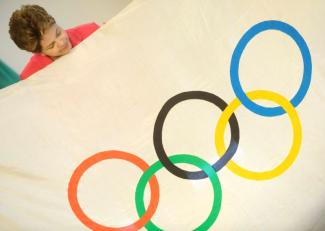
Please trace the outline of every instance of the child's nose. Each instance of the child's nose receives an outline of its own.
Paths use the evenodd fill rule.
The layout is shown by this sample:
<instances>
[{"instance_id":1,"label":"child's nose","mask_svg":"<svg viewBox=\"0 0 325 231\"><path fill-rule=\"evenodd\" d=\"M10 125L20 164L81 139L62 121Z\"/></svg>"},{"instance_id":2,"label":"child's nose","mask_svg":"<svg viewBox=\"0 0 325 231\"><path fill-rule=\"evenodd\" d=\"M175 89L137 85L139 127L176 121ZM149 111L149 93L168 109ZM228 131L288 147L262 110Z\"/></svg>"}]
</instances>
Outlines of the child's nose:
<instances>
[{"instance_id":1,"label":"child's nose","mask_svg":"<svg viewBox=\"0 0 325 231\"><path fill-rule=\"evenodd\" d=\"M57 42L58 48L60 48L64 47L65 43L66 42L62 39L59 39Z\"/></svg>"}]
</instances>

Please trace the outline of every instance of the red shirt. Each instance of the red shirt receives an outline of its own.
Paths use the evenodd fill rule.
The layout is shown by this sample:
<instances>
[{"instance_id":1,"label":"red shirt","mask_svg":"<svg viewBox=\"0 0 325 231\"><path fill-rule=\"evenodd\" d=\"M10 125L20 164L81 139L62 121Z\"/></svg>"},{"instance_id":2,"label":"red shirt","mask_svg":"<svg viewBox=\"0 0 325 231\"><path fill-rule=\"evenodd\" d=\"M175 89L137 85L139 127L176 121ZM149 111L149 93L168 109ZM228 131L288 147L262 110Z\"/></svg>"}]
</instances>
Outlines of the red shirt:
<instances>
[{"instance_id":1,"label":"red shirt","mask_svg":"<svg viewBox=\"0 0 325 231\"><path fill-rule=\"evenodd\" d=\"M42 55L37 53L35 53L30 59L29 61L23 70L20 75L21 80L23 80L29 77L36 72L42 69L53 62L53 60L47 56ZM69 37L72 47L76 46L85 39L91 34L99 28L99 26L95 23L87 23L89 24L85 24L66 30L66 31Z\"/></svg>"}]
</instances>

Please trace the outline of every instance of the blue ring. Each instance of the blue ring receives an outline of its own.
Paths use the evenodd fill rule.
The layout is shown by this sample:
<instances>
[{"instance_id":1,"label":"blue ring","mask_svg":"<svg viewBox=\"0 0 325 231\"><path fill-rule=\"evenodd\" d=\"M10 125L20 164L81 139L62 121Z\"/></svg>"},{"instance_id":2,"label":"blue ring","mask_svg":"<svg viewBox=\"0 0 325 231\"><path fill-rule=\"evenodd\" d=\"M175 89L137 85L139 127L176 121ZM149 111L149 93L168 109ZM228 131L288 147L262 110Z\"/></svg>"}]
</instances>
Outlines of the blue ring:
<instances>
[{"instance_id":1,"label":"blue ring","mask_svg":"<svg viewBox=\"0 0 325 231\"><path fill-rule=\"evenodd\" d=\"M296 43L300 50L303 59L304 67L303 76L301 84L299 89L295 96L290 101L295 108L302 101L306 94L310 85L311 79L312 67L311 56L307 45L305 41L298 31L290 25L286 23L279 21L271 20L269 21L264 21L257 24L252 27L242 36L237 45L233 53L231 60L230 72L231 82L234 91L236 95L243 105L250 110L255 113L263 116L275 116L284 114L286 112L280 107L264 107L257 104L252 101L248 98L243 90L239 80L239 76L238 72L239 68L239 62L242 54L246 46L251 39L257 34L266 30L278 30L290 36Z\"/></svg>"}]
</instances>

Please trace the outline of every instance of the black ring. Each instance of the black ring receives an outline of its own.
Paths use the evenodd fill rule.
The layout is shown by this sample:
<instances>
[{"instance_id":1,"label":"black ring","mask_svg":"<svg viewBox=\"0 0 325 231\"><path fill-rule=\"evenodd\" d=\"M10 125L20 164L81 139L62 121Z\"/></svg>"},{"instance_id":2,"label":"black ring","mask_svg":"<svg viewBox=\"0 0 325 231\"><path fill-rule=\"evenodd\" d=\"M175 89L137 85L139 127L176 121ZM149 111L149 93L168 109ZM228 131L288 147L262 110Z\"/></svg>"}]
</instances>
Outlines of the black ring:
<instances>
[{"instance_id":1,"label":"black ring","mask_svg":"<svg viewBox=\"0 0 325 231\"><path fill-rule=\"evenodd\" d=\"M207 101L215 105L224 111L227 106L227 103L217 96L211 93L202 91L190 91L178 94L168 100L163 106L158 115L155 123L153 136L154 146L158 157L161 162L166 168L170 172L176 176L185 179L202 179L207 177L207 174L203 171L187 171L179 168L170 161L164 149L162 142L162 130L165 119L169 111L178 103L186 100L193 99L198 99ZM212 165L216 172L223 168L232 157L235 153L237 149L239 141L239 129L238 122L236 118L234 112L229 119L231 134L231 140L230 144L225 153L217 162Z\"/></svg>"}]
</instances>

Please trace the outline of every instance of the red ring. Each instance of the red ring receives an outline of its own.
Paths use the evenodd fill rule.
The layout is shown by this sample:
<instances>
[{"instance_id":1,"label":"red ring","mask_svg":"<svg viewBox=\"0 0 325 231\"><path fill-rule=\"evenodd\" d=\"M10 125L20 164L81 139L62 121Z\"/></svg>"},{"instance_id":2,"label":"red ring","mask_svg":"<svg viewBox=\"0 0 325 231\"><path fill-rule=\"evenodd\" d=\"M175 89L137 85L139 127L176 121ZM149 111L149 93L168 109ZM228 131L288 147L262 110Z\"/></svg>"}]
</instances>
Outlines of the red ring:
<instances>
[{"instance_id":1,"label":"red ring","mask_svg":"<svg viewBox=\"0 0 325 231\"><path fill-rule=\"evenodd\" d=\"M71 207L73 211L77 217L82 223L88 227L93 230L133 230L137 230L141 228L151 219L157 208L159 199L159 187L158 182L155 176L152 177L149 182L150 186L151 196L150 202L148 208L143 216L138 220L130 225L116 228L117 227L110 227L99 224L94 221L85 214L79 204L77 197L77 190L80 179L83 174L93 165L103 160L110 159L120 159L128 161L136 165L145 172L149 167L147 163L140 158L132 154L120 151L105 151L96 154L88 158L81 163L75 170L70 179L68 187L68 199Z\"/></svg>"}]
</instances>

